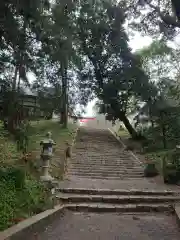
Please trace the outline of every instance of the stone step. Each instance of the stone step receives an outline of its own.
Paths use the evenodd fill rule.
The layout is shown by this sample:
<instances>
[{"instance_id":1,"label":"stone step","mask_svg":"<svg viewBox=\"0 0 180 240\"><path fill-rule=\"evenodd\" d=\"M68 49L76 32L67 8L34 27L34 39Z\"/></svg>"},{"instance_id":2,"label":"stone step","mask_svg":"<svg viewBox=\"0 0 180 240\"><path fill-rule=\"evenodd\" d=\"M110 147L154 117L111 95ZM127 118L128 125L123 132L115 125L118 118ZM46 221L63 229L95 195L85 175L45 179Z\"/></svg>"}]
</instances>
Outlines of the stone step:
<instances>
[{"instance_id":1,"label":"stone step","mask_svg":"<svg viewBox=\"0 0 180 240\"><path fill-rule=\"evenodd\" d=\"M139 176L144 176L144 173L143 172L139 173L135 172L108 172L110 173L106 172L87 172L79 171L75 172L71 171L68 170L68 175L74 175L83 176L87 176L87 175L91 177L97 176L102 177L100 176L104 177L113 176L111 177L125 176L123 175L127 176L131 176L129 177L136 176L134 177Z\"/></svg>"},{"instance_id":2,"label":"stone step","mask_svg":"<svg viewBox=\"0 0 180 240\"><path fill-rule=\"evenodd\" d=\"M120 163L117 162L113 164L114 163L110 163L105 161L100 161L95 163L94 161L94 163L90 161L86 161L82 162L81 161L75 162L73 161L69 163L74 166L78 166L77 167L82 165L83 166L87 166L87 167L91 166L94 167L98 166L113 167L130 167L128 168L135 167L139 167L141 166L140 164L130 163L132 164Z\"/></svg>"},{"instance_id":3,"label":"stone step","mask_svg":"<svg viewBox=\"0 0 180 240\"><path fill-rule=\"evenodd\" d=\"M103 189L85 188L57 188L57 192L58 191L62 193L79 194L85 195L89 194L94 195L113 195L118 196L116 195L130 196L134 195L143 196L150 196L148 195L155 196L180 196L180 192L169 190L159 190L133 189L128 190L126 189Z\"/></svg>"},{"instance_id":4,"label":"stone step","mask_svg":"<svg viewBox=\"0 0 180 240\"><path fill-rule=\"evenodd\" d=\"M71 169L76 169L74 170L82 169L86 171L87 170L94 170L101 169L106 171L106 170L110 171L108 170L117 170L129 171L131 170L142 171L145 169L141 167L134 167L136 166L128 167L122 165L120 166L114 166L98 165L93 165L95 166L89 165L78 165L78 166L74 164L69 163L69 165Z\"/></svg>"},{"instance_id":5,"label":"stone step","mask_svg":"<svg viewBox=\"0 0 180 240\"><path fill-rule=\"evenodd\" d=\"M135 171L140 172L144 172L144 169L143 168L139 168L139 169L133 167L129 168L127 168L123 166L115 166L111 167L107 166L102 166L104 165L98 166L98 164L96 168L92 167L88 166L90 167L88 167L84 165L80 165L76 166L69 164L68 167L69 165L69 169L73 169L78 171L79 170L81 169L85 171L89 171L89 170L93 171L97 170L110 171L122 171L126 172L134 170Z\"/></svg>"},{"instance_id":6,"label":"stone step","mask_svg":"<svg viewBox=\"0 0 180 240\"><path fill-rule=\"evenodd\" d=\"M97 202L102 203L121 204L136 204L141 203L139 204L150 203L165 203L170 202L168 203L179 202L180 200L180 196L161 196L157 195L151 196L152 195L147 196L137 195L129 195L131 196L123 195L92 195L72 194L62 194L62 193L56 196L56 197L64 203L93 203Z\"/></svg>"},{"instance_id":7,"label":"stone step","mask_svg":"<svg viewBox=\"0 0 180 240\"><path fill-rule=\"evenodd\" d=\"M109 157L116 157L120 156L126 158L130 155L129 154L128 152L124 154L121 152L123 152L122 149L118 149L117 147L116 151L111 151L113 150L108 148L104 149L101 149L103 148L99 146L96 150L96 148L91 148L87 146L86 148L80 149L75 148L73 149L73 153L75 153L79 155L84 154L87 156L93 156L91 157L96 158L96 156L102 156L103 154ZM113 149L116 146L112 146Z\"/></svg>"},{"instance_id":8,"label":"stone step","mask_svg":"<svg viewBox=\"0 0 180 240\"><path fill-rule=\"evenodd\" d=\"M82 165L77 165L79 166L73 165L69 163L69 168L72 169L77 170L81 169L85 171L87 171L92 170L90 171L101 170L99 169L106 171L122 171L126 172L131 171L133 170L139 172L137 171L143 172L144 170L144 168L139 168L131 167L127 168L124 166L110 166L98 165L95 167L94 165L93 167L89 165L90 166Z\"/></svg>"},{"instance_id":9,"label":"stone step","mask_svg":"<svg viewBox=\"0 0 180 240\"><path fill-rule=\"evenodd\" d=\"M144 172L141 168L141 170L133 169L134 168L130 169L127 169L129 170L122 168L116 168L112 169L111 167L111 169L107 168L106 169L102 168L94 169L79 167L81 168L72 168L70 165L69 170L69 172L76 172L80 173L78 172L89 173L108 173L106 174L113 173L119 174L132 173L138 173L142 174Z\"/></svg>"},{"instance_id":10,"label":"stone step","mask_svg":"<svg viewBox=\"0 0 180 240\"><path fill-rule=\"evenodd\" d=\"M102 164L112 166L119 166L123 165L128 167L129 165L129 167L134 166L140 166L140 164L136 162L130 161L132 162L120 161L111 161L104 159L97 160L95 161L91 161L91 159L87 159L87 158L85 159L81 159L73 160L73 158L70 162L73 164L82 164L87 165L85 164L94 165L100 165Z\"/></svg>"},{"instance_id":11,"label":"stone step","mask_svg":"<svg viewBox=\"0 0 180 240\"><path fill-rule=\"evenodd\" d=\"M143 179L143 177L141 176L125 176L127 175L117 177L113 176L103 177L105 176L90 176L86 175L88 176L74 175L67 175L67 177L66 175L67 179L71 179L71 177L77 177L83 180L83 179L86 180L84 179L93 180L91 179L96 180L115 180L113 181L118 180L130 180Z\"/></svg>"},{"instance_id":12,"label":"stone step","mask_svg":"<svg viewBox=\"0 0 180 240\"><path fill-rule=\"evenodd\" d=\"M81 171L77 172L79 171L75 172L71 171L72 172L67 171L67 174L72 175L87 176L87 175L91 177L97 176L102 177L113 176L111 177L126 176L131 176L129 177L136 176L134 177L139 176L144 176L144 174L142 171L141 173L131 172L127 173L129 172L108 172L110 173L106 172L85 172Z\"/></svg>"},{"instance_id":13,"label":"stone step","mask_svg":"<svg viewBox=\"0 0 180 240\"><path fill-rule=\"evenodd\" d=\"M84 178L86 179L90 179L94 180L92 179L111 180L116 180L131 179L142 179L144 178L143 174L142 176L140 175L136 175L130 174L132 175L128 174L130 175L102 175L104 174L100 175L90 175L86 174L88 175L74 174L68 174L67 172L67 178L76 177L84 179Z\"/></svg>"},{"instance_id":14,"label":"stone step","mask_svg":"<svg viewBox=\"0 0 180 240\"><path fill-rule=\"evenodd\" d=\"M88 211L89 212L103 212L101 213L108 212L132 213L139 212L169 212L173 213L174 211L173 205L171 204L127 204L115 204L117 205L112 204L98 203L100 204L94 203L89 204L87 203L80 203L78 204L65 204L66 208L67 209L73 211L84 212Z\"/></svg>"},{"instance_id":15,"label":"stone step","mask_svg":"<svg viewBox=\"0 0 180 240\"><path fill-rule=\"evenodd\" d=\"M82 156L84 155L79 156L75 155L77 156L72 156L71 161L74 162L72 161L76 162L77 160L77 162L81 161L84 162L82 161L87 161L95 163L97 162L106 161L110 163L121 163L125 162L125 163L129 164L134 161L135 163L134 159L124 159L119 157L115 158L111 157L107 157L102 154L102 156L98 156L95 158L93 160L91 156Z\"/></svg>"},{"instance_id":16,"label":"stone step","mask_svg":"<svg viewBox=\"0 0 180 240\"><path fill-rule=\"evenodd\" d=\"M109 174L110 173L122 173L120 174L129 173L138 173L142 174L144 172L143 169L127 169L129 170L122 168L113 168L115 169L109 168L101 168L99 167L98 169L84 168L83 167L75 168L70 166L69 168L69 172L77 172L90 173L88 172L93 173L100 173L98 172L103 173L101 172Z\"/></svg>"},{"instance_id":17,"label":"stone step","mask_svg":"<svg viewBox=\"0 0 180 240\"><path fill-rule=\"evenodd\" d=\"M69 168L74 170L76 171L77 169L77 171L81 169L81 170L86 171L94 171L98 170L105 171L121 171L125 172L132 171L143 172L144 169L143 168L131 167L131 168L129 167L127 168L123 166L119 167L115 166L111 167L102 165L98 166L94 167L96 166L91 167L93 166L85 166L87 165L78 166L70 164L69 163Z\"/></svg>"},{"instance_id":18,"label":"stone step","mask_svg":"<svg viewBox=\"0 0 180 240\"><path fill-rule=\"evenodd\" d=\"M98 138L91 136L89 137L85 139L84 138L82 142L81 140L83 139L79 138L79 140L77 137L76 141L77 139L77 143L79 147L83 146L87 146L87 143L91 146L93 147L94 145L96 148L97 143L98 145L100 144L104 149L104 141L102 140L107 140L105 141L109 140L111 145L114 144L118 145L117 144L117 142L116 142L111 139L106 139L103 137L105 139L102 139L102 137Z\"/></svg>"},{"instance_id":19,"label":"stone step","mask_svg":"<svg viewBox=\"0 0 180 240\"><path fill-rule=\"evenodd\" d=\"M111 151L112 153L113 148L116 147L115 152L122 152L127 153L123 150L125 149L121 147L118 147L120 146L111 142L109 142L108 147L106 143L105 145L104 142L95 142L97 143L88 142L80 143L76 142L76 144L74 148L74 149L82 151L88 148L89 149L90 149L95 152L99 150L100 151L104 151L108 153L108 149L110 154Z\"/></svg>"},{"instance_id":20,"label":"stone step","mask_svg":"<svg viewBox=\"0 0 180 240\"><path fill-rule=\"evenodd\" d=\"M107 153L103 152L99 152L98 150L98 152L93 154L92 152L86 153L87 149L85 152L77 152L73 151L72 158L81 158L82 156L85 157L91 158L92 161L97 161L95 160L102 158L106 158L110 160L108 161L119 160L123 160L127 161L133 157L129 156L123 156L121 155L123 154L119 153L115 155L107 155ZM88 151L92 151L90 150L88 149Z\"/></svg>"},{"instance_id":21,"label":"stone step","mask_svg":"<svg viewBox=\"0 0 180 240\"><path fill-rule=\"evenodd\" d=\"M134 160L133 158L129 156L126 158L121 156L121 154L120 154L117 156L107 156L103 153L99 155L98 154L94 157L92 157L92 155L83 154L83 153L81 154L76 154L72 155L72 160L76 161L77 160L83 160L88 159L88 160L93 162L105 160L109 162L121 162L125 161L125 162L129 163Z\"/></svg>"},{"instance_id":22,"label":"stone step","mask_svg":"<svg viewBox=\"0 0 180 240\"><path fill-rule=\"evenodd\" d=\"M91 157L87 157L83 156L84 157L78 157L76 156L75 158L71 158L71 162L74 163L87 163L96 164L100 163L100 164L104 162L104 163L112 165L117 164L122 164L129 165L136 164L134 165L138 164L138 162L133 160L128 160L116 159L112 160L108 158L103 158L105 157L98 158L94 160L93 161Z\"/></svg>"},{"instance_id":23,"label":"stone step","mask_svg":"<svg viewBox=\"0 0 180 240\"><path fill-rule=\"evenodd\" d=\"M72 171L68 170L67 173L70 177L72 175L83 176L81 177L86 176L88 176L93 178L94 177L119 177L124 176L128 177L128 176L132 178L134 175L134 177L141 176L139 177L144 177L144 175L141 171L141 173L133 172L102 172L104 171L100 172L94 172L88 171L90 172L85 173L82 171L77 172L79 171Z\"/></svg>"},{"instance_id":24,"label":"stone step","mask_svg":"<svg viewBox=\"0 0 180 240\"><path fill-rule=\"evenodd\" d=\"M108 154L103 151L102 153L98 151L98 152L93 154L93 152L92 151L88 153L86 152L73 151L73 152L72 156L74 157L75 156L79 157L83 155L89 157L93 158L92 159L92 160L96 160L99 157L103 156L108 158L117 159L121 159L128 160L130 156L128 155L124 155L120 152L113 155L113 154L108 155Z\"/></svg>"},{"instance_id":25,"label":"stone step","mask_svg":"<svg viewBox=\"0 0 180 240\"><path fill-rule=\"evenodd\" d=\"M82 167L78 165L71 163L69 164L72 169L78 169L82 168L86 170L87 169L92 169L90 170L96 169L98 168L106 170L107 168L108 170L113 169L113 170L116 169L117 171L117 166L108 166L103 164L99 165L89 165L91 164L82 165ZM142 172L143 168L140 166L135 166L129 167L121 165L120 167L119 165L119 169L132 170L130 169L141 170Z\"/></svg>"},{"instance_id":26,"label":"stone step","mask_svg":"<svg viewBox=\"0 0 180 240\"><path fill-rule=\"evenodd\" d=\"M88 160L93 162L105 160L109 162L123 162L123 161L127 162L127 163L132 161L134 159L130 159L130 157L129 157L126 159L120 156L112 157L114 156L105 156L102 152L102 155L99 155L93 158L91 155L83 155L85 154L79 155L72 155L72 160L74 161L79 160L83 160L88 159Z\"/></svg>"},{"instance_id":27,"label":"stone step","mask_svg":"<svg viewBox=\"0 0 180 240\"><path fill-rule=\"evenodd\" d=\"M87 148L86 150L81 152L82 151L73 151L72 157L73 156L83 156L81 155L87 156L92 158L92 160L96 160L96 158L104 156L105 157L114 159L115 158L119 159L119 158L123 159L128 160L131 156L128 154L123 155L122 152L113 153L109 153L109 150L108 152L102 151L102 152L98 150L97 152L93 152L91 149L91 152L88 151L87 153ZM89 151L90 150L89 148L88 148Z\"/></svg>"},{"instance_id":28,"label":"stone step","mask_svg":"<svg viewBox=\"0 0 180 240\"><path fill-rule=\"evenodd\" d=\"M101 174L109 176L108 175L116 176L126 174L131 174L144 175L143 171L141 170L142 171L132 170L134 169L130 170L128 170L118 169L120 170L114 169L114 172L111 168L111 170L98 169L94 170L86 169L86 170L81 168L77 169L75 169L69 168L68 171L69 174L78 174L87 175L85 174L99 175L97 174L101 175Z\"/></svg>"},{"instance_id":29,"label":"stone step","mask_svg":"<svg viewBox=\"0 0 180 240\"><path fill-rule=\"evenodd\" d=\"M92 136L87 137L89 138L83 139L83 142L82 140L81 142L82 138L77 138L76 141L77 139L77 143L81 148L81 145L87 145L87 143L91 144L92 146L96 146L97 144L101 144L104 148L104 141L107 140L110 142L110 145L115 144L119 146L121 146L118 142L117 144L117 140L113 141L115 140L111 138L111 139L99 137L99 138Z\"/></svg>"}]
</instances>

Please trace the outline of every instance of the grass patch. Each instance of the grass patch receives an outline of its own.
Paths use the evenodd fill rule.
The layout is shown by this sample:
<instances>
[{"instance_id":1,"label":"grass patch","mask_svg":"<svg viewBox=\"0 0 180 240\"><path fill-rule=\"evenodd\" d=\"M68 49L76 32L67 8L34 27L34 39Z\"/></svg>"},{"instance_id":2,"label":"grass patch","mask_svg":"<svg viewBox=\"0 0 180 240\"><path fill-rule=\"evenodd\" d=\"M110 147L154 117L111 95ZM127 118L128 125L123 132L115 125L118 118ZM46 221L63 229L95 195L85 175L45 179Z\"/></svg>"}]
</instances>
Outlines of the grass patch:
<instances>
[{"instance_id":1,"label":"grass patch","mask_svg":"<svg viewBox=\"0 0 180 240\"><path fill-rule=\"evenodd\" d=\"M9 131L4 130L2 121L1 123L0 121L0 162L1 166L5 164L12 164L17 160L18 160L21 155L17 150L17 148L12 136L7 132Z\"/></svg>"},{"instance_id":2,"label":"grass patch","mask_svg":"<svg viewBox=\"0 0 180 240\"><path fill-rule=\"evenodd\" d=\"M37 159L36 160L37 162L40 157L40 141L44 139L45 135L48 131L52 131L52 137L53 139L56 143L54 155L51 161L50 170L51 175L55 178L58 179L62 179L63 177L66 161L64 152L66 147L66 142L67 142L71 143L75 132L76 127L77 126L73 124L69 124L67 129L63 128L58 122L54 122L50 120L46 120L46 121L37 122L33 122L31 125L29 133L30 139L29 149L33 157Z\"/></svg>"},{"instance_id":3,"label":"grass patch","mask_svg":"<svg viewBox=\"0 0 180 240\"><path fill-rule=\"evenodd\" d=\"M70 141L72 138L73 131L75 130L75 125L71 124L69 124L67 129L63 128L58 122L54 122L50 120L46 120L44 121L36 122L32 122L29 131L29 135L30 139L29 144L29 150L31 151L36 150L40 148L40 141L45 138L45 134L49 131L53 132L52 133L52 137L57 144L58 146L61 142L63 143L66 141Z\"/></svg>"},{"instance_id":4,"label":"grass patch","mask_svg":"<svg viewBox=\"0 0 180 240\"><path fill-rule=\"evenodd\" d=\"M130 136L128 131L124 129L125 130L121 129L123 130L118 130L117 133L118 136L123 138L124 137L129 138Z\"/></svg>"},{"instance_id":5,"label":"grass patch","mask_svg":"<svg viewBox=\"0 0 180 240\"><path fill-rule=\"evenodd\" d=\"M118 137L122 137L123 139L123 137L128 138L130 137L130 135L128 131L124 128L120 128L116 130L115 133L116 133Z\"/></svg>"}]
</instances>

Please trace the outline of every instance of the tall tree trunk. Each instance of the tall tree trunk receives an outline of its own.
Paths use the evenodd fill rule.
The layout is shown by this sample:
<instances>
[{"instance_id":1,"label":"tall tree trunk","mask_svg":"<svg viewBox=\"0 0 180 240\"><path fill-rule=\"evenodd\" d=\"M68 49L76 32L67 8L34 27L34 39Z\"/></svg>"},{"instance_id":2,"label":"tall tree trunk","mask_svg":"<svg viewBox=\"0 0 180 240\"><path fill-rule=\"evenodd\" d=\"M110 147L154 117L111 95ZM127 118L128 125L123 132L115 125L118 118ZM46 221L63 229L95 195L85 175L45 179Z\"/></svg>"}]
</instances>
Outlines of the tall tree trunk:
<instances>
[{"instance_id":1,"label":"tall tree trunk","mask_svg":"<svg viewBox=\"0 0 180 240\"><path fill-rule=\"evenodd\" d=\"M139 135L138 134L129 121L125 114L125 112L120 110L118 104L116 102L113 104L111 104L111 108L113 109L116 114L116 115L119 119L119 120L123 122L126 128L133 139L138 139Z\"/></svg>"},{"instance_id":2,"label":"tall tree trunk","mask_svg":"<svg viewBox=\"0 0 180 240\"><path fill-rule=\"evenodd\" d=\"M15 66L15 71L12 84L12 92L15 92L16 90L17 81L18 69L18 65Z\"/></svg>"},{"instance_id":3,"label":"tall tree trunk","mask_svg":"<svg viewBox=\"0 0 180 240\"><path fill-rule=\"evenodd\" d=\"M162 134L162 140L164 149L168 148L167 147L166 132L166 127L164 123L164 113L162 112L160 112L160 123Z\"/></svg>"},{"instance_id":4,"label":"tall tree trunk","mask_svg":"<svg viewBox=\"0 0 180 240\"><path fill-rule=\"evenodd\" d=\"M7 110L8 125L7 127L10 132L13 132L15 127L15 120L16 104L16 100L17 102L16 95L17 82L18 72L18 64L16 64L15 69L12 85L12 89L10 93L10 95L8 95L8 100L9 102L7 106L8 112Z\"/></svg>"},{"instance_id":5,"label":"tall tree trunk","mask_svg":"<svg viewBox=\"0 0 180 240\"><path fill-rule=\"evenodd\" d=\"M64 89L65 93L64 91L64 127L67 128L68 122L68 92L67 94L68 90L68 86L67 71L67 67L65 67L64 72L64 76L65 80Z\"/></svg>"},{"instance_id":6,"label":"tall tree trunk","mask_svg":"<svg viewBox=\"0 0 180 240\"><path fill-rule=\"evenodd\" d=\"M61 69L62 83L63 99L63 112L61 114L61 123L63 124L64 128L67 128L68 120L68 96L67 91L68 86L67 71L67 64L65 61L63 64L62 62Z\"/></svg>"},{"instance_id":7,"label":"tall tree trunk","mask_svg":"<svg viewBox=\"0 0 180 240\"><path fill-rule=\"evenodd\" d=\"M120 119L124 124L129 133L132 137L133 139L137 139L138 137L138 135L136 131L131 124L128 119L125 115L126 114L121 114Z\"/></svg>"}]
</instances>

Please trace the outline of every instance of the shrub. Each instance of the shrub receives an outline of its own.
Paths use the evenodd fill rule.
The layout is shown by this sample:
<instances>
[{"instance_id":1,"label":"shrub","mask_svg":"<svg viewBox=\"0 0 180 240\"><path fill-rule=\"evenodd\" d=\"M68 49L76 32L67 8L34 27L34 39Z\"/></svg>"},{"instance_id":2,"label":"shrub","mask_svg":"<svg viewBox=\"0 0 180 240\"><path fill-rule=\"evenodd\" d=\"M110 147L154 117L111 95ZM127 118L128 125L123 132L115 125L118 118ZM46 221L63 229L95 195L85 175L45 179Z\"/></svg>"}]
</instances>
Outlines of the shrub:
<instances>
[{"instance_id":1,"label":"shrub","mask_svg":"<svg viewBox=\"0 0 180 240\"><path fill-rule=\"evenodd\" d=\"M163 159L163 170L164 182L167 183L175 184L176 183L180 180L180 153L179 151L175 149L175 150L166 153L166 154Z\"/></svg>"},{"instance_id":2,"label":"shrub","mask_svg":"<svg viewBox=\"0 0 180 240\"><path fill-rule=\"evenodd\" d=\"M158 175L158 170L156 168L155 163L148 163L145 168L144 171L144 176L147 177L154 177Z\"/></svg>"},{"instance_id":3,"label":"shrub","mask_svg":"<svg viewBox=\"0 0 180 240\"><path fill-rule=\"evenodd\" d=\"M40 183L34 179L29 178L29 177L25 179L25 183L23 188L16 188L15 181L8 178L8 182L6 179L7 175L5 178L1 171L0 192L0 231L1 231L11 226L19 221L52 207L52 202L48 194L48 190ZM20 175L11 171L14 173L8 176L18 176L18 180Z\"/></svg>"},{"instance_id":4,"label":"shrub","mask_svg":"<svg viewBox=\"0 0 180 240\"><path fill-rule=\"evenodd\" d=\"M16 128L15 135L15 139L17 143L17 150L19 151L23 151L25 153L27 152L29 143L29 132L30 126L29 122L23 122Z\"/></svg>"},{"instance_id":5,"label":"shrub","mask_svg":"<svg viewBox=\"0 0 180 240\"><path fill-rule=\"evenodd\" d=\"M14 167L5 167L7 168L2 168L0 171L0 181L10 182L10 183L15 185L13 186L17 189L22 189L24 187L25 183L25 171L22 169Z\"/></svg>"}]
</instances>

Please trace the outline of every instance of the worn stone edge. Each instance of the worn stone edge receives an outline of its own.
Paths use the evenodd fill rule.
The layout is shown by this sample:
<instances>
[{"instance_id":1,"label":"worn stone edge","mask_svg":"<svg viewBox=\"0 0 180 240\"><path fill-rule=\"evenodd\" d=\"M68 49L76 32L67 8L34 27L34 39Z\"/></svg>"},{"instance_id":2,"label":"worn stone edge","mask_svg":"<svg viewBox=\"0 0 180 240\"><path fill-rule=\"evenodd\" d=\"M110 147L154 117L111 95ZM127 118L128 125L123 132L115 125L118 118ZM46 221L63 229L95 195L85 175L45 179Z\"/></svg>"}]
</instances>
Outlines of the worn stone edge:
<instances>
[{"instance_id":1,"label":"worn stone edge","mask_svg":"<svg viewBox=\"0 0 180 240\"><path fill-rule=\"evenodd\" d=\"M132 151L128 150L128 153L137 161L143 166L145 166L143 162L140 161L140 160ZM109 128L108 129L110 132L116 139L121 145L122 143L122 145L125 149L126 145L121 141L121 139L117 137L113 131Z\"/></svg>"},{"instance_id":2,"label":"worn stone edge","mask_svg":"<svg viewBox=\"0 0 180 240\"><path fill-rule=\"evenodd\" d=\"M26 234L26 231L30 230L32 228L36 228L40 225L44 223L46 221L50 220L50 218L55 216L57 214L63 212L63 211L65 208L65 206L63 205L58 205L51 209L47 210L39 214L33 216L11 227L1 232L0 233L0 240L19 239L20 239L19 236L21 234Z\"/></svg>"}]
</instances>

